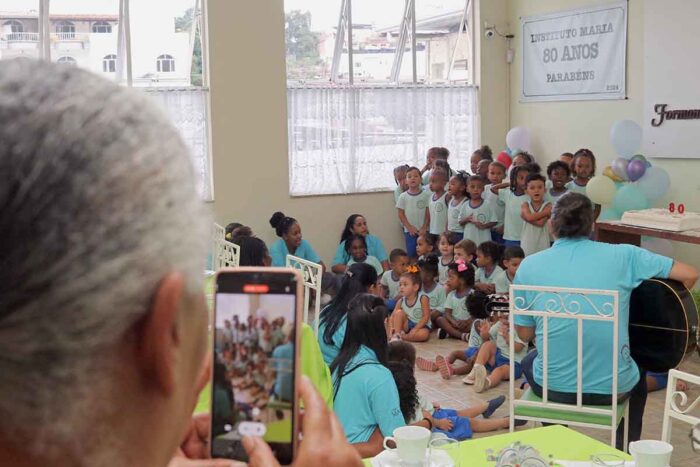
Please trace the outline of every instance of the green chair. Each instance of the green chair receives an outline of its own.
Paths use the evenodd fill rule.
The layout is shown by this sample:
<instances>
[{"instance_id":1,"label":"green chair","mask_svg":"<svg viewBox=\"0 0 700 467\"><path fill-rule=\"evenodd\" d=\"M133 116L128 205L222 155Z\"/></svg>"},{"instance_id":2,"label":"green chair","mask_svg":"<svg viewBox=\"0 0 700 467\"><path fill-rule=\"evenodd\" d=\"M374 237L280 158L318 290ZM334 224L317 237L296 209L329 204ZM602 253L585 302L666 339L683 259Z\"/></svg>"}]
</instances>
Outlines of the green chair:
<instances>
[{"instance_id":1,"label":"green chair","mask_svg":"<svg viewBox=\"0 0 700 467\"><path fill-rule=\"evenodd\" d=\"M612 332L613 342L611 348L604 351L611 351L612 369L611 394L618 394L618 357L619 299L617 291L514 285L510 285L510 337L511 371L509 384L510 396L510 431L514 431L514 419L520 419L564 424L611 431L610 446L615 447L616 431L620 422L624 417L624 441L623 450L627 450L628 432L628 400L619 402L615 397L611 405L603 406L584 405L582 401L583 387L583 367L585 359L583 345L584 323L598 322L609 323ZM569 320L576 330L577 338L568 344L576 347L578 358L572 364L577 366L577 404L565 404L548 401L548 377L549 339L548 332L553 320ZM530 316L541 321L542 335L542 348L538 349L543 365L542 397L538 397L531 389L526 390L519 399L515 399L514 367L513 363L515 327L514 322L516 316Z\"/></svg>"}]
</instances>

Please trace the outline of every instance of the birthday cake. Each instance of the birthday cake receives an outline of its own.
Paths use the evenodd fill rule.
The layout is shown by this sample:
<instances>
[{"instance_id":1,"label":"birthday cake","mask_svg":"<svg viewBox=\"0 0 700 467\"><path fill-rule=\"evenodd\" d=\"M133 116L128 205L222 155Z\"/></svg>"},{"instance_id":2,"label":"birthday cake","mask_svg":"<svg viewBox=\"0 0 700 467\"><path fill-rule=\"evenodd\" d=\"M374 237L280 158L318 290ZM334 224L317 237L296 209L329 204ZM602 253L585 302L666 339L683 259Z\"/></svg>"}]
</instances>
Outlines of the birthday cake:
<instances>
[{"instance_id":1,"label":"birthday cake","mask_svg":"<svg viewBox=\"0 0 700 467\"><path fill-rule=\"evenodd\" d=\"M626 211L620 220L624 224L635 226L675 232L700 229L700 214L691 212L677 213L679 212L671 212L667 209L651 208L653 209Z\"/></svg>"}]
</instances>

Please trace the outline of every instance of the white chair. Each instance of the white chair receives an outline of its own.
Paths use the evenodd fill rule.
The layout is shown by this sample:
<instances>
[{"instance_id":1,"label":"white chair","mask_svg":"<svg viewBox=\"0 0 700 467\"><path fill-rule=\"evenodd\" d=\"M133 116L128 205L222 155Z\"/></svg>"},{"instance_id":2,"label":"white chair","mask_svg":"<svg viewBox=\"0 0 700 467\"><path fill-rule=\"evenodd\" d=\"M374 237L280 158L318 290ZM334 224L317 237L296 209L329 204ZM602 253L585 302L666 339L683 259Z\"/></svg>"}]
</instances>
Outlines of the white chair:
<instances>
[{"instance_id":1,"label":"white chair","mask_svg":"<svg viewBox=\"0 0 700 467\"><path fill-rule=\"evenodd\" d=\"M514 418L602 429L611 431L611 446L615 448L616 430L622 417L624 417L624 448L626 451L628 434L628 400L618 403L617 398L612 398L612 404L608 406L592 406L582 404L584 360L583 337L584 322L600 322L609 323L612 330L612 345L609 349L597 348L597 352L611 352L612 366L612 377L611 394L618 394L618 355L619 299L617 291L514 285L510 285L510 353L511 357L509 389L510 393L510 432L514 430ZM552 321L561 319L573 321L576 325L577 334L576 341L568 344L577 348L576 371L577 377L576 404L565 404L548 401L548 366L549 354L548 331ZM542 346L538 351L543 363L542 386L542 397L537 397L531 389L526 390L518 401L514 398L515 388L513 358L514 354L515 320L516 316L529 316L541 318L543 331Z\"/></svg>"},{"instance_id":2,"label":"white chair","mask_svg":"<svg viewBox=\"0 0 700 467\"><path fill-rule=\"evenodd\" d=\"M217 270L224 267L238 267L240 259L240 247L237 245L225 240L215 240L215 266Z\"/></svg>"},{"instance_id":3,"label":"white chair","mask_svg":"<svg viewBox=\"0 0 700 467\"><path fill-rule=\"evenodd\" d=\"M304 310L303 321L308 324L309 322L309 310L311 299L311 294L314 293L314 315L315 319L314 332L318 334L320 308L321 300L321 286L323 270L320 264L314 263L292 255L286 255L286 266L294 268L301 271L304 283Z\"/></svg>"},{"instance_id":4,"label":"white chair","mask_svg":"<svg viewBox=\"0 0 700 467\"><path fill-rule=\"evenodd\" d=\"M686 394L681 391L676 391L676 385L679 380L694 384L700 385L700 376L687 373L677 370L669 370L668 380L664 410L661 440L670 443L671 439L671 426L672 418L689 424L693 426L700 424L700 417L693 416L689 414L700 404L700 395L692 403L688 404L688 399Z\"/></svg>"}]
</instances>

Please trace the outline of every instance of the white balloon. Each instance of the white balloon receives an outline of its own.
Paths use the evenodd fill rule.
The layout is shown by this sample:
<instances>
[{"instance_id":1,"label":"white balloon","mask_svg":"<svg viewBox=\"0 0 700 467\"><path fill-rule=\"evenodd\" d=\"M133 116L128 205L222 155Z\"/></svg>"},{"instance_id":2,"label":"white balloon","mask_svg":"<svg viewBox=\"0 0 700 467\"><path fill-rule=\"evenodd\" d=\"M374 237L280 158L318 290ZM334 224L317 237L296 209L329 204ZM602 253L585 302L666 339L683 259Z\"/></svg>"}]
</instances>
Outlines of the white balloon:
<instances>
[{"instance_id":1,"label":"white balloon","mask_svg":"<svg viewBox=\"0 0 700 467\"><path fill-rule=\"evenodd\" d=\"M668 191L671 182L670 177L667 171L660 167L652 166L647 169L645 173L637 182L638 187L649 200L656 200L660 198Z\"/></svg>"},{"instance_id":2,"label":"white balloon","mask_svg":"<svg viewBox=\"0 0 700 467\"><path fill-rule=\"evenodd\" d=\"M659 238L653 237L642 237L641 247L658 254L664 256L672 258L673 256L673 246L672 242L666 239Z\"/></svg>"},{"instance_id":3,"label":"white balloon","mask_svg":"<svg viewBox=\"0 0 700 467\"><path fill-rule=\"evenodd\" d=\"M526 151L530 151L530 137L529 130L525 127L513 127L507 134L506 139L506 143L508 147L512 150L518 149Z\"/></svg>"},{"instance_id":4,"label":"white balloon","mask_svg":"<svg viewBox=\"0 0 700 467\"><path fill-rule=\"evenodd\" d=\"M642 128L635 122L631 120L623 120L615 123L611 129L610 135L611 143L618 155L629 159L636 154L641 145L642 139Z\"/></svg>"}]
</instances>

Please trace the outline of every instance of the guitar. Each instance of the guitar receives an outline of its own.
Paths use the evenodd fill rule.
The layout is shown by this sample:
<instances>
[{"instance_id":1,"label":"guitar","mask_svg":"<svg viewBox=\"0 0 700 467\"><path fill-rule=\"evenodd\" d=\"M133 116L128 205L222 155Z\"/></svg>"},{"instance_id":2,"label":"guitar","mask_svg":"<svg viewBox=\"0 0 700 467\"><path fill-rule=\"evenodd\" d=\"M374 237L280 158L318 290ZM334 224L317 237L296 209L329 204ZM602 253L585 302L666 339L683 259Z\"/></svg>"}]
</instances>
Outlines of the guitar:
<instances>
[{"instance_id":1,"label":"guitar","mask_svg":"<svg viewBox=\"0 0 700 467\"><path fill-rule=\"evenodd\" d=\"M691 294L683 284L673 280L651 279L643 281L631 294L629 331L631 355L640 366L648 371L657 372L665 372L676 367L697 347L699 338L698 311Z\"/></svg>"}]
</instances>

